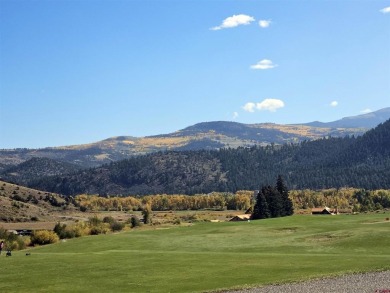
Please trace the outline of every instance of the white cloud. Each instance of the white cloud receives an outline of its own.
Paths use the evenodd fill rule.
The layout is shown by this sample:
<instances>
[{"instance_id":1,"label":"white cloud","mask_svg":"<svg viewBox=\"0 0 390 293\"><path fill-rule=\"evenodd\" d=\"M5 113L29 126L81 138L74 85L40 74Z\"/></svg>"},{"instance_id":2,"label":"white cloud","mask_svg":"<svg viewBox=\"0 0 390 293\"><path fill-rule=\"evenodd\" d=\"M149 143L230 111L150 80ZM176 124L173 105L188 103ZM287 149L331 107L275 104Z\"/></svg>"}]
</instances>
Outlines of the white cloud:
<instances>
[{"instance_id":1,"label":"white cloud","mask_svg":"<svg viewBox=\"0 0 390 293\"><path fill-rule=\"evenodd\" d=\"M386 7L380 10L380 12L385 13L383 14L390 13L390 6L389 6L387 7Z\"/></svg>"},{"instance_id":2,"label":"white cloud","mask_svg":"<svg viewBox=\"0 0 390 293\"><path fill-rule=\"evenodd\" d=\"M271 69L276 67L279 65L274 64L271 60L265 59L262 60L257 63L258 64L252 65L249 67L252 69L262 69L260 70Z\"/></svg>"},{"instance_id":3,"label":"white cloud","mask_svg":"<svg viewBox=\"0 0 390 293\"><path fill-rule=\"evenodd\" d=\"M260 20L258 23L260 27L265 28L269 27L271 23L271 20Z\"/></svg>"},{"instance_id":4,"label":"white cloud","mask_svg":"<svg viewBox=\"0 0 390 293\"><path fill-rule=\"evenodd\" d=\"M365 114L372 112L372 110L368 108L366 109L365 109L361 111L360 112L360 113Z\"/></svg>"},{"instance_id":5,"label":"white cloud","mask_svg":"<svg viewBox=\"0 0 390 293\"><path fill-rule=\"evenodd\" d=\"M330 104L331 107L335 107L338 106L338 102L336 101L332 101Z\"/></svg>"},{"instance_id":6,"label":"white cloud","mask_svg":"<svg viewBox=\"0 0 390 293\"><path fill-rule=\"evenodd\" d=\"M278 99L266 99L261 102L256 104L256 108L259 110L265 110L273 112L280 108L283 108L285 105L283 101Z\"/></svg>"},{"instance_id":7,"label":"white cloud","mask_svg":"<svg viewBox=\"0 0 390 293\"><path fill-rule=\"evenodd\" d=\"M249 102L247 103L242 107L245 111L253 113L256 110L262 111L263 110L274 112L278 109L284 107L285 105L283 101L278 99L265 99L261 102L257 103Z\"/></svg>"},{"instance_id":8,"label":"white cloud","mask_svg":"<svg viewBox=\"0 0 390 293\"><path fill-rule=\"evenodd\" d=\"M220 26L217 26L210 29L213 30L219 30L227 28L231 28L236 27L240 25L247 25L256 20L252 17L244 14L240 14L238 15L234 15L225 19Z\"/></svg>"},{"instance_id":9,"label":"white cloud","mask_svg":"<svg viewBox=\"0 0 390 293\"><path fill-rule=\"evenodd\" d=\"M246 103L242 108L246 111L249 112L254 112L256 108L256 104L251 102Z\"/></svg>"},{"instance_id":10,"label":"white cloud","mask_svg":"<svg viewBox=\"0 0 390 293\"><path fill-rule=\"evenodd\" d=\"M238 118L239 116L238 112L233 112L233 118L232 116L233 120L234 120Z\"/></svg>"}]
</instances>

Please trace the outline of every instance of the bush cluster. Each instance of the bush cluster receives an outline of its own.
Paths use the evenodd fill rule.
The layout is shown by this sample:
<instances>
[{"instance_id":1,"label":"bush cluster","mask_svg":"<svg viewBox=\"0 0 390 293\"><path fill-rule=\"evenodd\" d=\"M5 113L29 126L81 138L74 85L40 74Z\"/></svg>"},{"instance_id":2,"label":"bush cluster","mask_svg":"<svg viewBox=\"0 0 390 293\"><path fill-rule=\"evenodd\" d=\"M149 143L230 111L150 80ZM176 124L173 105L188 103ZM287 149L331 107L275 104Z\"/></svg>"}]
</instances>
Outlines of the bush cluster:
<instances>
[{"instance_id":1,"label":"bush cluster","mask_svg":"<svg viewBox=\"0 0 390 293\"><path fill-rule=\"evenodd\" d=\"M65 224L57 223L54 228L53 231L57 234L60 239L71 238L77 237L76 236L76 231L72 229L67 228L67 225Z\"/></svg>"},{"instance_id":2,"label":"bush cluster","mask_svg":"<svg viewBox=\"0 0 390 293\"><path fill-rule=\"evenodd\" d=\"M131 228L133 228L141 226L141 223L138 217L134 216L133 216L129 219L128 223L129 223Z\"/></svg>"},{"instance_id":3,"label":"bush cluster","mask_svg":"<svg viewBox=\"0 0 390 293\"><path fill-rule=\"evenodd\" d=\"M124 223L121 223L117 221L112 217L111 216L107 216L103 218L103 223L107 223L108 224L111 231L115 232L120 231L124 229L125 225Z\"/></svg>"},{"instance_id":4,"label":"bush cluster","mask_svg":"<svg viewBox=\"0 0 390 293\"><path fill-rule=\"evenodd\" d=\"M0 227L0 240L4 241L5 245L4 251L5 250L20 250L25 249L28 244L29 244L29 240L28 237L23 237L13 233L7 232L4 228Z\"/></svg>"},{"instance_id":5,"label":"bush cluster","mask_svg":"<svg viewBox=\"0 0 390 293\"><path fill-rule=\"evenodd\" d=\"M95 216L90 218L87 222L79 222L69 226L65 224L57 223L54 228L54 232L57 234L60 239L72 238L90 235L94 235L105 234L111 231L114 232L122 231L125 227L125 224L119 222L110 216L104 217L102 220ZM135 216L128 221L132 228L140 225L138 218L136 220L132 220Z\"/></svg>"},{"instance_id":6,"label":"bush cluster","mask_svg":"<svg viewBox=\"0 0 390 293\"><path fill-rule=\"evenodd\" d=\"M30 237L26 236L20 236L16 234L8 232L4 228L0 227L0 240L5 241L5 250L20 250L25 248L30 245L43 245L56 243L61 239L66 239L90 235L106 234L110 231L115 232L123 230L125 227L125 223L118 222L118 221L111 217L106 217L102 220L96 217L89 218L88 222L78 222L72 225L68 225L63 223L57 223L52 231L46 230L40 230L34 231ZM141 225L140 221L135 215L127 221L131 228L137 227Z\"/></svg>"},{"instance_id":7,"label":"bush cluster","mask_svg":"<svg viewBox=\"0 0 390 293\"><path fill-rule=\"evenodd\" d=\"M59 241L59 237L58 236L54 231L44 230L36 230L38 231L34 231L30 238L31 240L31 245L40 245L51 244L55 243Z\"/></svg>"}]
</instances>

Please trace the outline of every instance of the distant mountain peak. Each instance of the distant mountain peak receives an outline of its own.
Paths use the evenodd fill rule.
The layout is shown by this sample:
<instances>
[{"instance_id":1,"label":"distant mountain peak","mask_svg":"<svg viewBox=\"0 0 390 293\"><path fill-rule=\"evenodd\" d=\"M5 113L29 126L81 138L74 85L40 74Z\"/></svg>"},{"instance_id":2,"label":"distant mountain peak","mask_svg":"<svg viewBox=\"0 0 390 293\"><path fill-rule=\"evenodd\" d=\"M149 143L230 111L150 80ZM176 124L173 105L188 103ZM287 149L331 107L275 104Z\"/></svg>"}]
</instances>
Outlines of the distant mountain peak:
<instances>
[{"instance_id":1,"label":"distant mountain peak","mask_svg":"<svg viewBox=\"0 0 390 293\"><path fill-rule=\"evenodd\" d=\"M390 106L382 109L375 111L355 116L344 117L338 120L330 122L322 122L316 121L308 123L302 124L304 125L316 127L342 128L372 128L385 121L390 118Z\"/></svg>"}]
</instances>

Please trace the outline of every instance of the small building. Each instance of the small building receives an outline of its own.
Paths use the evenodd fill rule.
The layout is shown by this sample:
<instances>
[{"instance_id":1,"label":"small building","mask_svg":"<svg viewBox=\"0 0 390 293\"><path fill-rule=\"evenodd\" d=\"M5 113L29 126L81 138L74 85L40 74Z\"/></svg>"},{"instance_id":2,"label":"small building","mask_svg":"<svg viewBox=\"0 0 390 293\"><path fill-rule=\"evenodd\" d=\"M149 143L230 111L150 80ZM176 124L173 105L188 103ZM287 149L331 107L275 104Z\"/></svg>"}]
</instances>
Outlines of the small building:
<instances>
[{"instance_id":1,"label":"small building","mask_svg":"<svg viewBox=\"0 0 390 293\"><path fill-rule=\"evenodd\" d=\"M311 213L312 211L312 215L334 215L338 214L337 208L334 210L333 210L330 208L325 206L325 207L316 208L312 208Z\"/></svg>"},{"instance_id":2,"label":"small building","mask_svg":"<svg viewBox=\"0 0 390 293\"><path fill-rule=\"evenodd\" d=\"M251 215L249 214L245 214L241 215L237 215L235 216L231 219L229 220L232 221L246 221L250 220Z\"/></svg>"}]
</instances>

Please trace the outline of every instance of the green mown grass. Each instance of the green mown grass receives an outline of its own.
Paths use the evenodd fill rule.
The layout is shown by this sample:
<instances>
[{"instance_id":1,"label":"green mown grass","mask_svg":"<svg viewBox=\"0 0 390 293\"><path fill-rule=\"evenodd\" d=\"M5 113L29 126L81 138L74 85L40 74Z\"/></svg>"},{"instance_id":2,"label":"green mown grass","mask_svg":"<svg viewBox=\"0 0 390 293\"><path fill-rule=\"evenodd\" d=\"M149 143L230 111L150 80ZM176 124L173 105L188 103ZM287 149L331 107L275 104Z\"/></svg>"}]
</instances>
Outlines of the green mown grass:
<instances>
[{"instance_id":1,"label":"green mown grass","mask_svg":"<svg viewBox=\"0 0 390 293\"><path fill-rule=\"evenodd\" d=\"M26 251L13 252L13 257L0 256L0 292L199 292L224 288L241 287L294 281L346 273L390 269L390 223L384 219L390 216L386 214L324 216L297 216L248 222L198 223L188 227L173 227L168 229L148 230L138 230L116 234L85 237L29 250L30 256L25 255Z\"/></svg>"}]
</instances>

